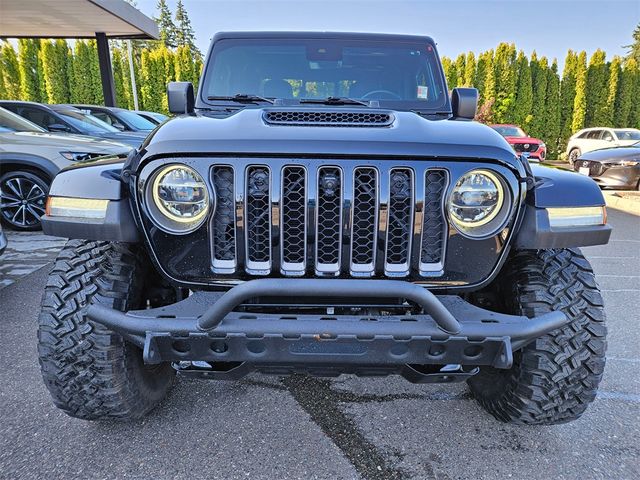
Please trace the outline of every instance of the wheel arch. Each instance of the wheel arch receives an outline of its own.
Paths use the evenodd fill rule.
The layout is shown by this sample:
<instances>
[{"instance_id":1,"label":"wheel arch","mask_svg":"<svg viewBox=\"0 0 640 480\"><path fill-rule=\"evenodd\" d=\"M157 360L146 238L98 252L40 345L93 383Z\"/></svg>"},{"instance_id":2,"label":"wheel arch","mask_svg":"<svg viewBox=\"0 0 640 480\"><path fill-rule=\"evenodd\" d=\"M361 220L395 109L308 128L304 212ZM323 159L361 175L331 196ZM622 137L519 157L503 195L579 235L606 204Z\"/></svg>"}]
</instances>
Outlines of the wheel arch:
<instances>
[{"instance_id":1,"label":"wheel arch","mask_svg":"<svg viewBox=\"0 0 640 480\"><path fill-rule=\"evenodd\" d=\"M2 173L24 169L44 176L43 180L52 181L60 169L54 162L47 158L35 155L20 153L8 153L0 152L0 173Z\"/></svg>"}]
</instances>

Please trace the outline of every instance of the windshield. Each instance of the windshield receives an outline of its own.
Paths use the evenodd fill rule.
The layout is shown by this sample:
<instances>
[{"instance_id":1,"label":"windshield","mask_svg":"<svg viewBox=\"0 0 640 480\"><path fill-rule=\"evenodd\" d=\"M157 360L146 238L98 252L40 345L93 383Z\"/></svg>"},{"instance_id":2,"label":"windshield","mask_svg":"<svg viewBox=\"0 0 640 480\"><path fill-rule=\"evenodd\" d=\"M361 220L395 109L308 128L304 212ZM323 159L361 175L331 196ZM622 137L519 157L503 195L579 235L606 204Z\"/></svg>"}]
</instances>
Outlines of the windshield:
<instances>
[{"instance_id":1,"label":"windshield","mask_svg":"<svg viewBox=\"0 0 640 480\"><path fill-rule=\"evenodd\" d=\"M614 132L617 138L622 141L637 140L635 141L640 140L640 130L628 129L630 130L614 130Z\"/></svg>"},{"instance_id":2,"label":"windshield","mask_svg":"<svg viewBox=\"0 0 640 480\"><path fill-rule=\"evenodd\" d=\"M216 42L206 70L201 94L204 103L229 105L222 100L207 100L208 97L229 97L239 94L257 95L272 99L276 98L297 100L310 99L324 99L328 97L346 97L364 100L378 100L381 107L409 110L441 110L447 108L447 96L439 61L434 47L428 43L385 42L341 39L227 39Z\"/></svg>"},{"instance_id":3,"label":"windshield","mask_svg":"<svg viewBox=\"0 0 640 480\"><path fill-rule=\"evenodd\" d=\"M84 113L78 110L57 110L57 113L61 116L68 122L83 133L91 133L102 134L106 132L119 132L119 130L98 119L92 115Z\"/></svg>"},{"instance_id":4,"label":"windshield","mask_svg":"<svg viewBox=\"0 0 640 480\"><path fill-rule=\"evenodd\" d=\"M35 132L42 133L47 131L33 123L28 121L17 115L5 109L0 107L0 133L9 132Z\"/></svg>"},{"instance_id":5,"label":"windshield","mask_svg":"<svg viewBox=\"0 0 640 480\"><path fill-rule=\"evenodd\" d=\"M132 125L135 129L142 130L153 130L156 125L152 123L152 122L133 112L125 110L121 110L117 112L118 116L124 119L128 124Z\"/></svg>"},{"instance_id":6,"label":"windshield","mask_svg":"<svg viewBox=\"0 0 640 480\"><path fill-rule=\"evenodd\" d=\"M507 137L505 136L516 137L527 137L526 133L518 127L514 126L495 125L491 127L501 135Z\"/></svg>"}]
</instances>

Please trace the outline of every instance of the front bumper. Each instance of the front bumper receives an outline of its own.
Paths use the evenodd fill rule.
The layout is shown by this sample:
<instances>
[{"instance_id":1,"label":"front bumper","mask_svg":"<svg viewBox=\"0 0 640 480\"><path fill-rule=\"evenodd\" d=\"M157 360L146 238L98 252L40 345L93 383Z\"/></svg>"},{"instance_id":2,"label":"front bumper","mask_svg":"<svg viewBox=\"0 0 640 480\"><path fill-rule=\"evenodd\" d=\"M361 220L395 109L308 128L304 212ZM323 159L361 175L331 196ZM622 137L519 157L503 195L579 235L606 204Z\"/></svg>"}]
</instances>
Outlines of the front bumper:
<instances>
[{"instance_id":1,"label":"front bumper","mask_svg":"<svg viewBox=\"0 0 640 480\"><path fill-rule=\"evenodd\" d=\"M575 162L574 167L575 171L580 171L580 168L589 168L589 176L602 187L635 188L640 180L640 164L632 165L627 165L605 164L601 162L595 162L580 159Z\"/></svg>"},{"instance_id":2,"label":"front bumper","mask_svg":"<svg viewBox=\"0 0 640 480\"><path fill-rule=\"evenodd\" d=\"M242 362L259 370L301 371L308 367L331 367L337 372L357 372L362 367L398 372L407 365L489 365L499 368L511 368L514 352L536 338L564 325L568 320L562 312L553 312L534 318L496 313L471 305L457 296L436 296L424 288L407 282L390 280L261 279L244 283L224 293L197 292L181 302L164 307L123 313L95 304L88 309L88 317L119 333L126 339L142 348L145 363L153 364L167 361L180 362ZM291 314L285 305L282 314L254 313L233 311L251 299L283 296L297 297L386 298L403 299L419 306L423 313L419 315L372 316Z\"/></svg>"}]
</instances>

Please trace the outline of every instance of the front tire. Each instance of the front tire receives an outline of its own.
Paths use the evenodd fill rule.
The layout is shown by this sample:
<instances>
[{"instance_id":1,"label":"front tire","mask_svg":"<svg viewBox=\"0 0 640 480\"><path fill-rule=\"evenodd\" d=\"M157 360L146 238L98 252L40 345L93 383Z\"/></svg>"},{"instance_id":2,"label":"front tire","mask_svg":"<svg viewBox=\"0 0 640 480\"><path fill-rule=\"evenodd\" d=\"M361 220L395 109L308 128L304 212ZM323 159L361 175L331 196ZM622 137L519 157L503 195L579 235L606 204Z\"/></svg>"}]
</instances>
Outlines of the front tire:
<instances>
[{"instance_id":1,"label":"front tire","mask_svg":"<svg viewBox=\"0 0 640 480\"><path fill-rule=\"evenodd\" d=\"M141 349L124 341L120 335L87 318L86 309L91 304L97 304L124 311L143 307L145 299L143 295L145 278L143 254L134 247L124 244L78 240L70 240L60 253L48 278L39 319L38 342L39 360L44 381L57 407L73 417L90 420L113 418L122 420L140 418L156 406L166 395L173 383L175 373L169 364L147 366L143 362Z\"/></svg>"},{"instance_id":2,"label":"front tire","mask_svg":"<svg viewBox=\"0 0 640 480\"><path fill-rule=\"evenodd\" d=\"M514 366L508 370L484 368L468 382L473 395L484 408L499 420L510 423L546 425L564 423L579 418L596 396L605 366L606 330L603 302L590 265L577 248L516 252L503 268L503 273L493 290L502 310L509 313L531 317L558 310L566 314L570 321L566 325L535 340L514 354Z\"/></svg>"},{"instance_id":3,"label":"front tire","mask_svg":"<svg viewBox=\"0 0 640 480\"><path fill-rule=\"evenodd\" d=\"M11 171L0 176L0 216L5 223L15 230L24 231L32 231L41 229L40 217L45 214L45 203L49 188L48 183L39 176L33 173L25 171Z\"/></svg>"},{"instance_id":4,"label":"front tire","mask_svg":"<svg viewBox=\"0 0 640 480\"><path fill-rule=\"evenodd\" d=\"M576 147L577 148L574 148L569 152L568 159L570 166L573 168L575 165L576 160L580 157L581 153L580 149Z\"/></svg>"}]
</instances>

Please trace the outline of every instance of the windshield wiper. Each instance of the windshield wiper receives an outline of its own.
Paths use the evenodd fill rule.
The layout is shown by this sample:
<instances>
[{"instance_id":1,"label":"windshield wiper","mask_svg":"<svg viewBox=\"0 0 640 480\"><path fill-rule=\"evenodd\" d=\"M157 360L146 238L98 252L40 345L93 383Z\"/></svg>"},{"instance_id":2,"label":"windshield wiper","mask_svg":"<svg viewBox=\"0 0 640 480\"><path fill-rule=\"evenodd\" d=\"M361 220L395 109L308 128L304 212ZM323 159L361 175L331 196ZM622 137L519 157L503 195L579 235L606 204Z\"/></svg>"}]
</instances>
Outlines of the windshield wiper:
<instances>
[{"instance_id":1,"label":"windshield wiper","mask_svg":"<svg viewBox=\"0 0 640 480\"><path fill-rule=\"evenodd\" d=\"M370 106L370 102L350 98L346 97L336 97L330 96L324 99L304 99L300 100L299 104L314 104L337 105L355 105Z\"/></svg>"},{"instance_id":2,"label":"windshield wiper","mask_svg":"<svg viewBox=\"0 0 640 480\"><path fill-rule=\"evenodd\" d=\"M268 98L251 94L242 94L236 94L232 96L208 96L207 99L212 100L231 101L239 103L255 103L261 101L273 104L275 100Z\"/></svg>"}]
</instances>

